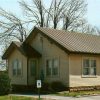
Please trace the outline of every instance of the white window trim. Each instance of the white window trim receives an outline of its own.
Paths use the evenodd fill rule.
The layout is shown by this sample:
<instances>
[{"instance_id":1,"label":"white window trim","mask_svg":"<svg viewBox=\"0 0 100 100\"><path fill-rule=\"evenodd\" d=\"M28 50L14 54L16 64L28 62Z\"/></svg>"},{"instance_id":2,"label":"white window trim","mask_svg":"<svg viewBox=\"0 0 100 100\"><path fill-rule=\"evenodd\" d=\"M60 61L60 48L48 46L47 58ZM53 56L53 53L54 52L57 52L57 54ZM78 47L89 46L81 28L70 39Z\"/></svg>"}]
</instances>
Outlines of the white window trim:
<instances>
[{"instance_id":1,"label":"white window trim","mask_svg":"<svg viewBox=\"0 0 100 100\"><path fill-rule=\"evenodd\" d=\"M82 57L82 71L81 69L82 73L81 71L82 75L82 78L97 78L97 61L96 57ZM85 59L94 60L96 60L96 75L84 75L83 72L83 66L84 68L83 63L84 58Z\"/></svg>"}]
</instances>

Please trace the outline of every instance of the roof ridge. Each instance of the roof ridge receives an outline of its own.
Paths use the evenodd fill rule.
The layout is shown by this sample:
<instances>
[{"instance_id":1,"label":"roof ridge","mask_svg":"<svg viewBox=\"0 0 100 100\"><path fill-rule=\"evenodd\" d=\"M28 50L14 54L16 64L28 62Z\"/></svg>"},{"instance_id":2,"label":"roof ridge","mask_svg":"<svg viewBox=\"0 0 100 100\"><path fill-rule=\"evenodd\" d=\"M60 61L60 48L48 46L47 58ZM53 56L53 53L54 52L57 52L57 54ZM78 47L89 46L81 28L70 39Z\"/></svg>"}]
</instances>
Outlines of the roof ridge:
<instances>
[{"instance_id":1,"label":"roof ridge","mask_svg":"<svg viewBox=\"0 0 100 100\"><path fill-rule=\"evenodd\" d=\"M96 34L85 33L79 32L69 31L61 29L57 29L45 27L35 27L39 29L41 28L42 29L54 30L57 31L61 31L66 33L77 34L87 35L99 37L99 36L100 35Z\"/></svg>"}]
</instances>

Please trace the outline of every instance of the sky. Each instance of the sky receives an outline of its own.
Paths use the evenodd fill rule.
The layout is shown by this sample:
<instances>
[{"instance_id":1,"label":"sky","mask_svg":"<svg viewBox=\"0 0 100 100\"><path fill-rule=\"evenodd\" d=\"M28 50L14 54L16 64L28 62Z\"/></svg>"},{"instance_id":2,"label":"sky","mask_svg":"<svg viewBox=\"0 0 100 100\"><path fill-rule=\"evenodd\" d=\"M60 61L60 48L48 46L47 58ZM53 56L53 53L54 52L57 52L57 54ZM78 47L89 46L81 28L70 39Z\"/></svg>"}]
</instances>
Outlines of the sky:
<instances>
[{"instance_id":1,"label":"sky","mask_svg":"<svg viewBox=\"0 0 100 100\"><path fill-rule=\"evenodd\" d=\"M100 26L100 21L99 23L100 19L100 13L99 15L100 7L100 0L87 0L88 5L87 8L87 12L86 16L88 20L89 23L98 27ZM0 7L1 7L8 11L15 13L16 13L19 17L22 12L21 8L18 3L18 1L21 1L19 0L0 0ZM48 2L52 0L45 0L46 4L47 6L48 4ZM30 2L32 0L25 0L26 2Z\"/></svg>"},{"instance_id":2,"label":"sky","mask_svg":"<svg viewBox=\"0 0 100 100\"><path fill-rule=\"evenodd\" d=\"M99 13L100 9L100 0L87 0L88 5L87 8L87 18L90 24L94 25L98 27L100 27L100 13L99 15L100 11Z\"/></svg>"},{"instance_id":3,"label":"sky","mask_svg":"<svg viewBox=\"0 0 100 100\"><path fill-rule=\"evenodd\" d=\"M87 8L87 18L89 23L98 27L100 26L100 21L99 23L100 19L100 13L99 15L100 7L100 0L87 0L88 5ZM21 7L19 6L18 1L21 1L19 0L0 0L0 7L1 7L7 10L8 11L16 13L20 16L20 13L22 13ZM44 0L46 1L46 5L48 5L48 1L51 1L49 0ZM26 0L25 1L29 2L32 0Z\"/></svg>"}]
</instances>

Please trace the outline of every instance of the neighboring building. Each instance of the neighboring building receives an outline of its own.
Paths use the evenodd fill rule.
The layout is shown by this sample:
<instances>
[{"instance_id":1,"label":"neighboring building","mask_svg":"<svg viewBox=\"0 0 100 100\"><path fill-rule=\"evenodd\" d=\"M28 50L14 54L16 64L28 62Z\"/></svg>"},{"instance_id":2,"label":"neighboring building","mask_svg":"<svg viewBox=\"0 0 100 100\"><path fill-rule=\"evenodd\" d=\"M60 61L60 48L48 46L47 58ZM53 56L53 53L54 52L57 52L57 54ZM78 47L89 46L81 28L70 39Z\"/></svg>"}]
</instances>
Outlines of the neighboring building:
<instances>
[{"instance_id":1,"label":"neighboring building","mask_svg":"<svg viewBox=\"0 0 100 100\"><path fill-rule=\"evenodd\" d=\"M2 58L7 60L8 62L8 69L9 75L11 79L11 84L24 85L31 85L38 79L41 74L41 71L44 75L44 80L49 82L56 81L60 81L64 83L67 87L73 88L77 87L78 88L86 88L100 86L100 36L93 35L87 34L76 33L72 32L68 32L60 30L45 28L37 28L35 27L31 32L27 39L22 43L16 42L12 42L4 54Z\"/></svg>"}]
</instances>

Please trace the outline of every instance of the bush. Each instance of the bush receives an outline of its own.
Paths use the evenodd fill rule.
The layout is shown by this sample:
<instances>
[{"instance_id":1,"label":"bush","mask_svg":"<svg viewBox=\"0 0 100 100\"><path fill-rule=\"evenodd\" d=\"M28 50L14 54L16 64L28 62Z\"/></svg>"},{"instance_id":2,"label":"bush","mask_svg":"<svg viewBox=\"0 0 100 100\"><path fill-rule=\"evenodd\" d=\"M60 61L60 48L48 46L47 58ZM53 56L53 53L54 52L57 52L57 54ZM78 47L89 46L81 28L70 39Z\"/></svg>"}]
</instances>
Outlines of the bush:
<instances>
[{"instance_id":1,"label":"bush","mask_svg":"<svg viewBox=\"0 0 100 100\"><path fill-rule=\"evenodd\" d=\"M34 85L19 85L13 84L11 85L12 87L12 92L15 93L26 93L33 92L35 89Z\"/></svg>"},{"instance_id":2,"label":"bush","mask_svg":"<svg viewBox=\"0 0 100 100\"><path fill-rule=\"evenodd\" d=\"M45 81L42 85L42 90L47 90L48 91L50 87L50 84L46 82Z\"/></svg>"},{"instance_id":3,"label":"bush","mask_svg":"<svg viewBox=\"0 0 100 100\"><path fill-rule=\"evenodd\" d=\"M0 95L8 94L10 90L10 81L9 76L5 73L1 73L0 76Z\"/></svg>"},{"instance_id":4,"label":"bush","mask_svg":"<svg viewBox=\"0 0 100 100\"><path fill-rule=\"evenodd\" d=\"M68 89L66 87L62 82L58 81L55 81L50 83L46 82L43 82L41 90L41 92L48 93L50 93L62 91Z\"/></svg>"},{"instance_id":5,"label":"bush","mask_svg":"<svg viewBox=\"0 0 100 100\"><path fill-rule=\"evenodd\" d=\"M61 82L59 81L55 81L51 83L51 87L55 92L58 91L56 92L66 90L66 86Z\"/></svg>"}]
</instances>

